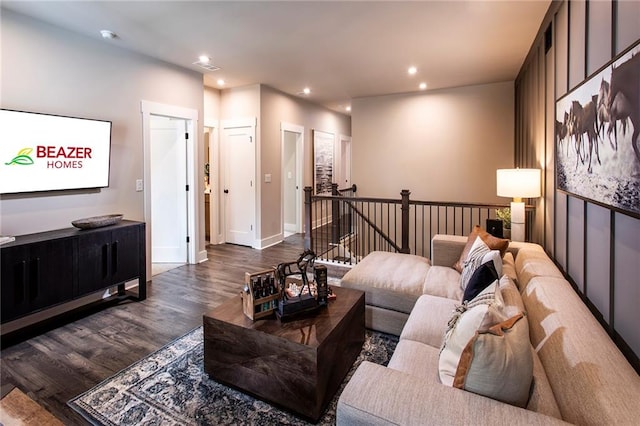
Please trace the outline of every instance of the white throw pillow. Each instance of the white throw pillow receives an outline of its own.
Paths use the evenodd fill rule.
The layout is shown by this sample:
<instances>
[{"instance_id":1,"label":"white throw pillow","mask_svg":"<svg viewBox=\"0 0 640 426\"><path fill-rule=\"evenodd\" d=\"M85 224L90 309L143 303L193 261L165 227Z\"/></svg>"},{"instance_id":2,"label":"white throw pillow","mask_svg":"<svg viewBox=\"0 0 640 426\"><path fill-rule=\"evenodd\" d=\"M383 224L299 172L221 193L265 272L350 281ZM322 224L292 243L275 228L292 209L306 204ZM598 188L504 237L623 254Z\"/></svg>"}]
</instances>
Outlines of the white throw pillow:
<instances>
[{"instance_id":1,"label":"white throw pillow","mask_svg":"<svg viewBox=\"0 0 640 426\"><path fill-rule=\"evenodd\" d=\"M498 288L498 279L470 301L458 306L449 322L443 341L439 359L439 373L441 382L446 385L452 386L460 358L463 351L478 329L485 329L506 319L500 311L504 301Z\"/></svg>"},{"instance_id":2,"label":"white throw pillow","mask_svg":"<svg viewBox=\"0 0 640 426\"><path fill-rule=\"evenodd\" d=\"M439 359L439 375L442 383L522 407L526 406L533 375L533 363L530 348L528 322L521 309L523 307L516 287L508 277L503 276L500 281L496 280L471 301L459 306L450 321L444 340Z\"/></svg>"},{"instance_id":3,"label":"white throw pillow","mask_svg":"<svg viewBox=\"0 0 640 426\"><path fill-rule=\"evenodd\" d=\"M466 259L463 264L463 269L461 275L461 290L465 290L472 275L481 265L489 261L493 261L498 277L502 277L502 259L499 250L491 250L480 237L477 237L472 246Z\"/></svg>"}]
</instances>

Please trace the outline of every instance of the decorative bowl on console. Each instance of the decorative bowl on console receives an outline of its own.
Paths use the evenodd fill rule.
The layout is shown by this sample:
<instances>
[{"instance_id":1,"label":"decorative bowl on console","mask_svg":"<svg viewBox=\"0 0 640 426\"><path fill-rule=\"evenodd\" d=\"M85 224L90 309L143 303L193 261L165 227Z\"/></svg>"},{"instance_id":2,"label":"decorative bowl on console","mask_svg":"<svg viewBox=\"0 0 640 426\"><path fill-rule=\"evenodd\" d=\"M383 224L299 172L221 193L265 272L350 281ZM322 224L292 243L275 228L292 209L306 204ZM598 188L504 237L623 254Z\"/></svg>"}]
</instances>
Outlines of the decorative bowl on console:
<instances>
[{"instance_id":1,"label":"decorative bowl on console","mask_svg":"<svg viewBox=\"0 0 640 426\"><path fill-rule=\"evenodd\" d=\"M75 220L70 223L75 227L81 229L90 229L103 227L115 224L121 221L124 215L121 214L111 214L107 215L97 216Z\"/></svg>"}]
</instances>

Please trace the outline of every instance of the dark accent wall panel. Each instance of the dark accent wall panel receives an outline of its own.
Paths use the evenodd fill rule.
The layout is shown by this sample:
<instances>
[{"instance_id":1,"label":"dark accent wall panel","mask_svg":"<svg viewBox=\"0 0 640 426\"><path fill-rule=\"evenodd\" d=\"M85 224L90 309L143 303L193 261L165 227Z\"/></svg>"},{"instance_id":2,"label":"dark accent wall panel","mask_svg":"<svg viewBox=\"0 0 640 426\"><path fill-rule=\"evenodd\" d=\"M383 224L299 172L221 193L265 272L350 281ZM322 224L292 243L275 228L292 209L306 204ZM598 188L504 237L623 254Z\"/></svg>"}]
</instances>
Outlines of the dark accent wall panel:
<instances>
[{"instance_id":1,"label":"dark accent wall panel","mask_svg":"<svg viewBox=\"0 0 640 426\"><path fill-rule=\"evenodd\" d=\"M568 259L568 272L574 282L580 291L584 294L584 201L574 197L568 196L568 221L567 225L568 229L567 251Z\"/></svg>"},{"instance_id":2,"label":"dark accent wall panel","mask_svg":"<svg viewBox=\"0 0 640 426\"><path fill-rule=\"evenodd\" d=\"M592 74L607 63L611 57L612 25L611 19L612 13L612 4L610 0L602 0L588 3L588 35L587 44L588 48L587 53L587 76ZM640 25L640 20L637 24Z\"/></svg>"},{"instance_id":3,"label":"dark accent wall panel","mask_svg":"<svg viewBox=\"0 0 640 426\"><path fill-rule=\"evenodd\" d=\"M585 55L586 51L585 46L586 39L585 35L586 27L586 1L569 1L569 85L570 89L574 88L585 79Z\"/></svg>"},{"instance_id":4,"label":"dark accent wall panel","mask_svg":"<svg viewBox=\"0 0 640 426\"><path fill-rule=\"evenodd\" d=\"M543 188L544 201L535 213L544 215L543 247L554 259L559 267L585 298L588 305L636 369L640 373L640 327L640 220L556 190L555 181L555 102L640 38L640 1L553 1L516 81L515 92L517 104L515 121L521 132L516 132L515 150L522 165L529 165L541 159L545 168ZM540 80L542 74L545 80L541 84L532 84L533 75ZM545 143L541 145L537 137L544 133ZM547 50L544 54L540 54L542 48ZM538 219L534 226L541 226Z\"/></svg>"},{"instance_id":5,"label":"dark accent wall panel","mask_svg":"<svg viewBox=\"0 0 640 426\"><path fill-rule=\"evenodd\" d=\"M633 1L617 1L616 32L616 54L620 53L628 47L635 41L640 39L640 1L635 0Z\"/></svg>"},{"instance_id":6,"label":"dark accent wall panel","mask_svg":"<svg viewBox=\"0 0 640 426\"><path fill-rule=\"evenodd\" d=\"M607 209L594 204L588 203L587 208L586 237L585 239L586 247L585 283L587 288L586 295L602 315L605 322L610 323L610 250L611 236L610 211Z\"/></svg>"},{"instance_id":7,"label":"dark accent wall panel","mask_svg":"<svg viewBox=\"0 0 640 426\"><path fill-rule=\"evenodd\" d=\"M614 270L615 281L614 286L614 328L636 354L640 354L640 259L638 253L640 253L640 221L625 215L616 213L615 218L615 232L614 249L615 253Z\"/></svg>"},{"instance_id":8,"label":"dark accent wall panel","mask_svg":"<svg viewBox=\"0 0 640 426\"><path fill-rule=\"evenodd\" d=\"M555 45L555 99L562 97L568 90L568 51L569 47L568 30L568 3L564 2L560 7L554 21L554 27L556 30L554 35ZM553 109L555 105L553 98L550 105Z\"/></svg>"},{"instance_id":9,"label":"dark accent wall panel","mask_svg":"<svg viewBox=\"0 0 640 426\"><path fill-rule=\"evenodd\" d=\"M551 256L555 256L554 221L555 197L555 164L554 160L555 144L554 128L555 118L554 108L545 108L543 103L543 107L546 112L545 120L546 126L544 161L545 167L543 192L544 198L544 237L543 244L548 252ZM551 47L545 55L545 99L554 99L555 90L554 77L554 68L555 64L554 55L555 50Z\"/></svg>"},{"instance_id":10,"label":"dark accent wall panel","mask_svg":"<svg viewBox=\"0 0 640 426\"><path fill-rule=\"evenodd\" d=\"M560 266L563 270L567 269L567 197L564 193L556 192L555 231L556 229L555 238L556 255L555 257Z\"/></svg>"}]
</instances>

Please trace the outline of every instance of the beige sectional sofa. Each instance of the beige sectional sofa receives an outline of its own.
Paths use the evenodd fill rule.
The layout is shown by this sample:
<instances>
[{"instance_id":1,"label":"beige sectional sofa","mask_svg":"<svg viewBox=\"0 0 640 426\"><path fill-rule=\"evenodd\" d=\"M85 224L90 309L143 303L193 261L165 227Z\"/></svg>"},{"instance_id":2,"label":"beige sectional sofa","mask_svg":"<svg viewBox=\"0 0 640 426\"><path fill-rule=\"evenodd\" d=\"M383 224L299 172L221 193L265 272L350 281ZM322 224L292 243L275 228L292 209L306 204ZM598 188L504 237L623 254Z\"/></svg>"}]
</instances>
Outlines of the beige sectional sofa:
<instances>
[{"instance_id":1,"label":"beige sectional sofa","mask_svg":"<svg viewBox=\"0 0 640 426\"><path fill-rule=\"evenodd\" d=\"M410 255L376 252L369 255L343 277L341 285L366 292L366 323L369 328L401 336L398 345L387 367L367 362L361 364L340 396L337 411L337 425L404 424L408 425L443 424L546 424L564 423L603 425L634 425L640 423L640 378L539 244L511 243L503 260L503 275L509 276L511 280L500 280L500 288L516 309L522 309L528 326L533 366L533 378L526 407L522 408L464 390L442 384L439 375L439 355L447 325L462 296L459 282L460 274L450 266L458 260L467 241L466 237L437 235L432 242L432 260ZM510 294L503 284L512 280L518 286Z\"/></svg>"}]
</instances>

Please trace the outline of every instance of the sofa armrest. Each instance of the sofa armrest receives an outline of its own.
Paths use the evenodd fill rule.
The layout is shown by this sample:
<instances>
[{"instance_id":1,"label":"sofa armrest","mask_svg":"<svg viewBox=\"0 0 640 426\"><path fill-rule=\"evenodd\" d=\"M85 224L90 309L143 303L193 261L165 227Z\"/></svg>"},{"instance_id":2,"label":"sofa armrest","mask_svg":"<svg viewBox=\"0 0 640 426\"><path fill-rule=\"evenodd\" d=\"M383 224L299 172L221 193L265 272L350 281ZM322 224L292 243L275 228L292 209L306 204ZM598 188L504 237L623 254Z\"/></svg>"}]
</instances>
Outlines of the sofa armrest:
<instances>
[{"instance_id":1,"label":"sofa armrest","mask_svg":"<svg viewBox=\"0 0 640 426\"><path fill-rule=\"evenodd\" d=\"M475 424L544 425L567 424L560 420L465 391L443 385L432 380L426 380L409 375L403 372L364 361L358 368L339 398L337 410L337 425L378 425Z\"/></svg>"},{"instance_id":2,"label":"sofa armrest","mask_svg":"<svg viewBox=\"0 0 640 426\"><path fill-rule=\"evenodd\" d=\"M436 234L432 239L431 244L431 264L435 266L441 266L452 267L459 259L466 244L468 236L460 236L440 234Z\"/></svg>"}]
</instances>

